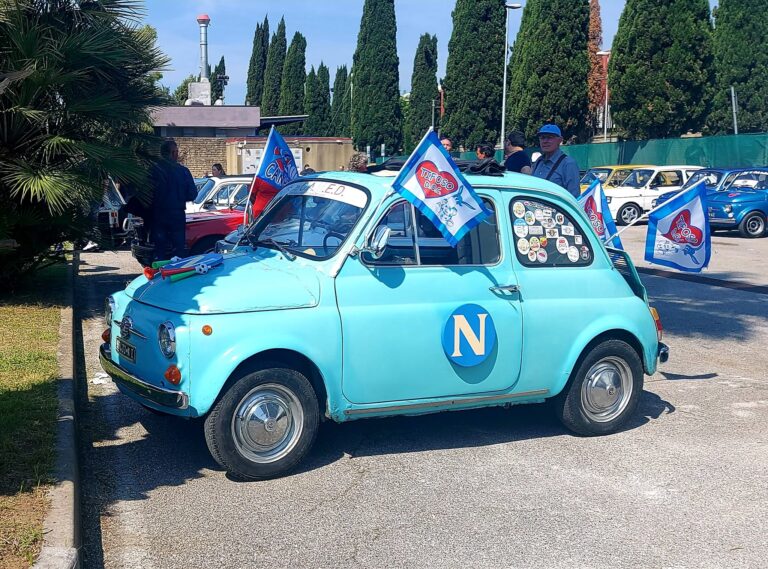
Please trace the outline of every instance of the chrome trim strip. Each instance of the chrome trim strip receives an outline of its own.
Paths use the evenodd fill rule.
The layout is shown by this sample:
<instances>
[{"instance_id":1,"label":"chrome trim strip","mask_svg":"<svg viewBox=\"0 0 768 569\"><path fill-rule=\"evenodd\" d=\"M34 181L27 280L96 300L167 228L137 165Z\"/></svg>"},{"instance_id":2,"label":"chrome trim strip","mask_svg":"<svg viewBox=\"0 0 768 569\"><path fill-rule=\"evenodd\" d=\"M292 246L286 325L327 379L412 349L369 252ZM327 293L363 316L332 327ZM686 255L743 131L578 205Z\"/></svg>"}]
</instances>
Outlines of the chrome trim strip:
<instances>
[{"instance_id":1,"label":"chrome trim strip","mask_svg":"<svg viewBox=\"0 0 768 569\"><path fill-rule=\"evenodd\" d=\"M454 399L443 401L437 401L408 405L401 405L361 409L349 409L344 411L344 415L354 415L371 414L385 412L392 412L417 409L425 409L446 406L456 406L486 402L510 400L515 399L549 394L549 390L543 389L513 394L499 395L459 399Z\"/></svg>"},{"instance_id":2,"label":"chrome trim strip","mask_svg":"<svg viewBox=\"0 0 768 569\"><path fill-rule=\"evenodd\" d=\"M189 408L189 397L187 393L180 391L169 390L151 385L131 374L111 360L111 348L109 343L105 343L100 346L99 357L102 368L115 382L135 393L161 406L182 410Z\"/></svg>"},{"instance_id":3,"label":"chrome trim strip","mask_svg":"<svg viewBox=\"0 0 768 569\"><path fill-rule=\"evenodd\" d=\"M147 336L139 332L135 329L131 327L130 332L130 333L142 339L146 340ZM120 320L113 320L113 323L117 325L121 330L122 333L122 330L121 325L122 321Z\"/></svg>"}]
</instances>

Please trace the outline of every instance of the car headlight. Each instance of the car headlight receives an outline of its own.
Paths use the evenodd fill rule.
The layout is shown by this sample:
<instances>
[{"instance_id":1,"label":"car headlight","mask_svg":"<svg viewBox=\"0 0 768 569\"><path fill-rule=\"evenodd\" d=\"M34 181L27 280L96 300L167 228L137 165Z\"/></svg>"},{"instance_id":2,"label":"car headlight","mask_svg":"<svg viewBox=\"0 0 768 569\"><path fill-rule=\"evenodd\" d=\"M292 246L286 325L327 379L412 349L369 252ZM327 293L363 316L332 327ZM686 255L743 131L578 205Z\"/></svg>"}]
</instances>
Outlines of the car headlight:
<instances>
[{"instance_id":1,"label":"car headlight","mask_svg":"<svg viewBox=\"0 0 768 569\"><path fill-rule=\"evenodd\" d=\"M176 349L176 344L175 327L170 321L166 321L159 326L158 333L158 342L161 351L166 358L171 358L175 355Z\"/></svg>"},{"instance_id":2,"label":"car headlight","mask_svg":"<svg viewBox=\"0 0 768 569\"><path fill-rule=\"evenodd\" d=\"M651 204L652 208L655 208L657 205L658 200L656 199L654 199Z\"/></svg>"},{"instance_id":3,"label":"car headlight","mask_svg":"<svg viewBox=\"0 0 768 569\"><path fill-rule=\"evenodd\" d=\"M734 210L733 209L732 205L728 204L723 206L723 209L726 213L730 213Z\"/></svg>"},{"instance_id":4,"label":"car headlight","mask_svg":"<svg viewBox=\"0 0 768 569\"><path fill-rule=\"evenodd\" d=\"M607 203L609 203L610 204L612 200L612 197L610 196L606 196Z\"/></svg>"},{"instance_id":5,"label":"car headlight","mask_svg":"<svg viewBox=\"0 0 768 569\"><path fill-rule=\"evenodd\" d=\"M105 322L107 327L111 328L113 318L113 314L115 310L116 304L113 296L111 295L105 298Z\"/></svg>"}]
</instances>

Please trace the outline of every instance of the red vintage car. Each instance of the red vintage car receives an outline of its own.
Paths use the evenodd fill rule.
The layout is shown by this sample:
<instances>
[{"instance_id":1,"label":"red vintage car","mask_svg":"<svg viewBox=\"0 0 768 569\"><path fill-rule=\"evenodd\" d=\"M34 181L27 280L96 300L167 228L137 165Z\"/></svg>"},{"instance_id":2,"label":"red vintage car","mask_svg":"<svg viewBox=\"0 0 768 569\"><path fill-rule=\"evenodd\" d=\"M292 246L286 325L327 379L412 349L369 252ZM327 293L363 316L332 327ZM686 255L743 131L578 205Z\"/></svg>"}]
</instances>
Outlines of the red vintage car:
<instances>
[{"instance_id":1,"label":"red vintage car","mask_svg":"<svg viewBox=\"0 0 768 569\"><path fill-rule=\"evenodd\" d=\"M261 214L273 197L277 194L277 190L265 184L259 187L252 193L253 203L252 207L248 206L247 198L231 209L186 214L186 244L187 252L191 255L201 254L213 250L218 240L222 239L241 225L249 223ZM134 222L135 235L132 241L131 250L134 257L144 266L150 265L153 260L154 245L141 222ZM248 208L247 217L244 213Z\"/></svg>"}]
</instances>

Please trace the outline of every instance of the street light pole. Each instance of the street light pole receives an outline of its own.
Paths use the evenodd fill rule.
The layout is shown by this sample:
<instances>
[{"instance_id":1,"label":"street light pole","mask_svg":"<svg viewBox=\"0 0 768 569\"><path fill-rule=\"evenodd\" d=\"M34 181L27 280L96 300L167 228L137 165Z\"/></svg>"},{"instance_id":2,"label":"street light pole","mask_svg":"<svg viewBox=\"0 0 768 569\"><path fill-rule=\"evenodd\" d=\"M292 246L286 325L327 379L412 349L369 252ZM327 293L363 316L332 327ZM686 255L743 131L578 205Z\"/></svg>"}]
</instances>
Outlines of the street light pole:
<instances>
[{"instance_id":1,"label":"street light pole","mask_svg":"<svg viewBox=\"0 0 768 569\"><path fill-rule=\"evenodd\" d=\"M505 32L504 55L503 81L502 104L501 131L501 139L500 144L503 152L504 147L505 133L506 102L507 80L508 57L509 47L508 43L509 29L509 14L510 10L519 9L523 6L519 3L505 3Z\"/></svg>"},{"instance_id":2,"label":"street light pole","mask_svg":"<svg viewBox=\"0 0 768 569\"><path fill-rule=\"evenodd\" d=\"M596 52L597 55L603 58L604 75L605 89L604 112L603 122L604 124L604 134L603 141L607 143L607 132L608 110L608 99L609 95L608 88L608 59L610 55L610 50Z\"/></svg>"}]
</instances>

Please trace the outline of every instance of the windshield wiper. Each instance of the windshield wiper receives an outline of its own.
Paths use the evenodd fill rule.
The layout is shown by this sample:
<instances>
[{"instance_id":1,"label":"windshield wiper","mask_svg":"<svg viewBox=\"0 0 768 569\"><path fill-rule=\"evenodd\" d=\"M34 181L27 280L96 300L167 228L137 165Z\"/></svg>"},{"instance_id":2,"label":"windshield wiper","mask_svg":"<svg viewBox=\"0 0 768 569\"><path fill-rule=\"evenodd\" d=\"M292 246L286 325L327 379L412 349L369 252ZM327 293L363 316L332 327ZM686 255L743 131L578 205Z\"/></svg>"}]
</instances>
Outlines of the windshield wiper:
<instances>
[{"instance_id":1,"label":"windshield wiper","mask_svg":"<svg viewBox=\"0 0 768 569\"><path fill-rule=\"evenodd\" d=\"M292 261L296 258L296 255L287 248L285 243L276 241L270 237L265 239L260 239L255 242L255 246L264 245L269 246L273 246L279 250L285 257Z\"/></svg>"}]
</instances>

